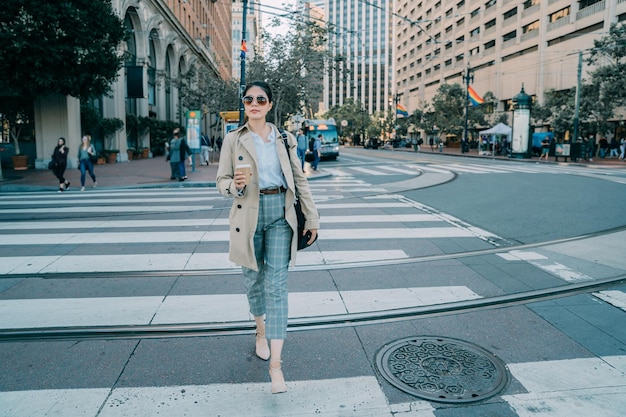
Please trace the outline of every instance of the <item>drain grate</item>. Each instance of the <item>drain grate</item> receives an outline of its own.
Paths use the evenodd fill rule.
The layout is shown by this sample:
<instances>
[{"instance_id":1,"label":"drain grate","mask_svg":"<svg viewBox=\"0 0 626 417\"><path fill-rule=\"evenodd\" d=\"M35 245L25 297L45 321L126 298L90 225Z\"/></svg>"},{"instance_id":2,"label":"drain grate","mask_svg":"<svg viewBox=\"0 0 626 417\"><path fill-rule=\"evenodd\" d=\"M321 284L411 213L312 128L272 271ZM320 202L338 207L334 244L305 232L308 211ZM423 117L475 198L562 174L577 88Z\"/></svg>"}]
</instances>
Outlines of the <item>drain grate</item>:
<instances>
[{"instance_id":1,"label":"drain grate","mask_svg":"<svg viewBox=\"0 0 626 417\"><path fill-rule=\"evenodd\" d=\"M384 346L376 355L376 366L381 375L391 384L403 391L423 399L447 403L463 403L479 401L494 396L508 384L508 371L504 363L494 355L478 346L456 339L432 336L399 339Z\"/></svg>"}]
</instances>

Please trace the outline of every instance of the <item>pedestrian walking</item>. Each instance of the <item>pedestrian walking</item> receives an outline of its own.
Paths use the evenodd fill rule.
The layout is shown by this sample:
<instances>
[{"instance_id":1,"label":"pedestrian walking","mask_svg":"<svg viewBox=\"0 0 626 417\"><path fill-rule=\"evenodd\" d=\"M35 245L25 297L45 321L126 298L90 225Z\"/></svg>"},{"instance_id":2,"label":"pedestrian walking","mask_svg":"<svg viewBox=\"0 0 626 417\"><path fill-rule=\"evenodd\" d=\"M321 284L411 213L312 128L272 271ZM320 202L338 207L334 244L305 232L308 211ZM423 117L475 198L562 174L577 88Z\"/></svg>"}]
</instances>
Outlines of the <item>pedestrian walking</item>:
<instances>
[{"instance_id":1,"label":"pedestrian walking","mask_svg":"<svg viewBox=\"0 0 626 417\"><path fill-rule=\"evenodd\" d=\"M319 225L319 217L306 179L293 149L298 145L292 134L287 134L290 156L276 126L266 121L266 117L273 105L271 87L265 82L258 81L250 84L243 91L243 101L247 122L242 126L228 133L223 140L216 181L219 192L225 196L235 198L229 216L230 231L229 259L242 267L249 306L256 325L255 354L261 359L270 361L269 368L272 394L285 392L287 388L282 370L282 352L286 335L288 312L287 276L289 263L295 263L298 242L296 213L294 207L296 196L301 203L306 220L304 233L312 232L311 243L316 238Z\"/></svg>"},{"instance_id":2,"label":"pedestrian walking","mask_svg":"<svg viewBox=\"0 0 626 417\"><path fill-rule=\"evenodd\" d=\"M619 149L620 145L616 137L615 136L611 139L610 143L609 148L610 149L609 158L613 158L614 157L618 158L619 156Z\"/></svg>"},{"instance_id":3,"label":"pedestrian walking","mask_svg":"<svg viewBox=\"0 0 626 417\"><path fill-rule=\"evenodd\" d=\"M201 154L200 152L201 159L201 165L209 165L209 150L210 146L209 139L205 134L206 133L201 133Z\"/></svg>"},{"instance_id":4,"label":"pedestrian walking","mask_svg":"<svg viewBox=\"0 0 626 417\"><path fill-rule=\"evenodd\" d=\"M323 137L321 133L315 138L312 151L313 155L312 169L317 172L319 162L321 159L321 141Z\"/></svg>"},{"instance_id":5,"label":"pedestrian walking","mask_svg":"<svg viewBox=\"0 0 626 417\"><path fill-rule=\"evenodd\" d=\"M307 145L307 139L302 128L298 129L298 134L296 138L297 140L297 153L298 157L301 161L301 165L303 170L304 168L305 160Z\"/></svg>"},{"instance_id":6,"label":"pedestrian walking","mask_svg":"<svg viewBox=\"0 0 626 417\"><path fill-rule=\"evenodd\" d=\"M78 150L79 169L81 173L80 182L81 180L81 191L85 191L85 185L86 173L88 172L93 182L93 187L94 189L97 185L96 177L94 173L93 161L96 159L96 153L95 149L91 143L91 135L84 135L81 140L81 145Z\"/></svg>"},{"instance_id":7,"label":"pedestrian walking","mask_svg":"<svg viewBox=\"0 0 626 417\"><path fill-rule=\"evenodd\" d=\"M187 180L185 162L188 161L189 165L192 166L192 159L191 150L185 138L181 136L180 140L179 151L180 153L179 172L183 180Z\"/></svg>"},{"instance_id":8,"label":"pedestrian walking","mask_svg":"<svg viewBox=\"0 0 626 417\"><path fill-rule=\"evenodd\" d=\"M549 151L550 147L550 143L549 139L546 137L542 140L541 145L541 154L539 158L539 161L541 161L543 157L547 163L548 159Z\"/></svg>"},{"instance_id":9,"label":"pedestrian walking","mask_svg":"<svg viewBox=\"0 0 626 417\"><path fill-rule=\"evenodd\" d=\"M184 181L184 171L181 172L181 164L183 170L184 170L184 159L181 159L181 152L182 140L180 136L180 129L176 128L173 132L173 138L170 140L168 150L169 148L169 154L168 154L171 171L171 179L176 179L179 181Z\"/></svg>"},{"instance_id":10,"label":"pedestrian walking","mask_svg":"<svg viewBox=\"0 0 626 417\"><path fill-rule=\"evenodd\" d=\"M51 162L52 170L55 176L59 181L59 192L63 192L69 188L70 182L63 177L67 167L67 158L69 150L65 143L65 138L61 137L58 139L58 143L54 150L51 158Z\"/></svg>"}]
</instances>

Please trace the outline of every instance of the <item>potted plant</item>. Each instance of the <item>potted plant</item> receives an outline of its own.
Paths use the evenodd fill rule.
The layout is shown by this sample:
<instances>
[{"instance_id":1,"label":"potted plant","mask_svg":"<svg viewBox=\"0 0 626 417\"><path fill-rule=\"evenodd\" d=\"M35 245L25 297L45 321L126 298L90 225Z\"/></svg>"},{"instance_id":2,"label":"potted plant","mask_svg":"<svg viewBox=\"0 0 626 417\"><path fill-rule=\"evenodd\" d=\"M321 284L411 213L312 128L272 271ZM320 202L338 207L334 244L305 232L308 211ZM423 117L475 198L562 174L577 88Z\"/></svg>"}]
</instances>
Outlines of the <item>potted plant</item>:
<instances>
[{"instance_id":1,"label":"potted plant","mask_svg":"<svg viewBox=\"0 0 626 417\"><path fill-rule=\"evenodd\" d=\"M103 152L98 152L97 155L97 165L102 165L106 164L107 161L106 156Z\"/></svg>"},{"instance_id":2,"label":"potted plant","mask_svg":"<svg viewBox=\"0 0 626 417\"><path fill-rule=\"evenodd\" d=\"M32 102L16 98L14 99L6 99L0 109L0 114L3 116L1 121L2 125L8 126L9 134L13 142L14 149L14 153L11 157L13 164L14 170L24 170L28 169L29 159L28 155L22 153L19 140L23 127L32 120L28 106L32 106Z\"/></svg>"},{"instance_id":3,"label":"potted plant","mask_svg":"<svg viewBox=\"0 0 626 417\"><path fill-rule=\"evenodd\" d=\"M127 151L128 160L132 160L137 158L135 158L136 154L136 149L133 147L129 147L128 146Z\"/></svg>"},{"instance_id":4,"label":"potted plant","mask_svg":"<svg viewBox=\"0 0 626 417\"><path fill-rule=\"evenodd\" d=\"M113 135L124 127L124 123L121 119L117 118L102 118L99 122L99 127L105 139L105 142L107 146L108 162L111 163L116 161L119 150L113 148ZM115 155L112 157L113 153Z\"/></svg>"},{"instance_id":5,"label":"potted plant","mask_svg":"<svg viewBox=\"0 0 626 417\"><path fill-rule=\"evenodd\" d=\"M116 162L119 151L118 149L109 149L104 152L106 156L107 160L107 163L114 163Z\"/></svg>"}]
</instances>

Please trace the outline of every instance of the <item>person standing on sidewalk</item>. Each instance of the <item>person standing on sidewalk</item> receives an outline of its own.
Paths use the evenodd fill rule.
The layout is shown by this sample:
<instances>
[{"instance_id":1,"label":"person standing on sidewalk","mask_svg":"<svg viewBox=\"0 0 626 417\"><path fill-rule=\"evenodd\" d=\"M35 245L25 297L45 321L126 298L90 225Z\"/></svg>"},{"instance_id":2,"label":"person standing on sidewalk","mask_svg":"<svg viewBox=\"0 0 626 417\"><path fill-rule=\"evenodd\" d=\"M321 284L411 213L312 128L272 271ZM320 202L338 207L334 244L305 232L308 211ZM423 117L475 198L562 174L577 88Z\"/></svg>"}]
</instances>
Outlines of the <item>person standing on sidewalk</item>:
<instances>
[{"instance_id":1,"label":"person standing on sidewalk","mask_svg":"<svg viewBox=\"0 0 626 417\"><path fill-rule=\"evenodd\" d=\"M180 131L177 127L173 132L173 138L170 140L168 150L169 148L169 160L171 171L171 179L176 179L179 181L184 181L184 178L180 169L181 161L181 153L180 151L182 140L180 137ZM184 169L184 160L182 160L183 167Z\"/></svg>"},{"instance_id":2,"label":"person standing on sidewalk","mask_svg":"<svg viewBox=\"0 0 626 417\"><path fill-rule=\"evenodd\" d=\"M78 151L79 168L81 173L81 191L85 191L85 182L86 172L88 171L91 178L93 182L94 189L97 185L96 177L94 173L92 158L96 158L96 152L94 148L91 144L91 139L90 135L86 135L81 138L82 143Z\"/></svg>"},{"instance_id":3,"label":"person standing on sidewalk","mask_svg":"<svg viewBox=\"0 0 626 417\"><path fill-rule=\"evenodd\" d=\"M299 237L294 203L297 196L301 204L305 218L304 233L311 231L310 243L314 243L319 225L319 217L308 184L293 149L297 143L291 133L283 140L276 126L265 120L272 107L272 92L267 82L257 81L248 85L243 91L243 103L247 120L246 124L229 132L223 140L216 180L218 191L223 195L234 199L229 216L229 259L242 267L250 312L254 317L256 328L255 353L262 360L270 360L269 373L271 380L271 393L276 394L287 391L282 368L282 351L287 332L288 304L287 280L289 263L295 262ZM283 141L287 140L288 150Z\"/></svg>"},{"instance_id":4,"label":"person standing on sidewalk","mask_svg":"<svg viewBox=\"0 0 626 417\"><path fill-rule=\"evenodd\" d=\"M297 153L298 157L301 161L301 164L303 170L304 168L305 160L307 145L307 139L302 128L301 127L298 131L297 140Z\"/></svg>"},{"instance_id":5,"label":"person standing on sidewalk","mask_svg":"<svg viewBox=\"0 0 626 417\"><path fill-rule=\"evenodd\" d=\"M312 165L312 170L317 171L318 167L318 164L321 159L321 143L322 135L320 134L315 138L313 146L313 151L312 149L314 159L311 165Z\"/></svg>"},{"instance_id":6,"label":"person standing on sidewalk","mask_svg":"<svg viewBox=\"0 0 626 417\"><path fill-rule=\"evenodd\" d=\"M58 140L58 144L55 148L52 155L52 170L55 176L59 181L59 193L69 189L70 183L63 177L67 167L67 159L69 148L65 144L65 138L61 137Z\"/></svg>"}]
</instances>

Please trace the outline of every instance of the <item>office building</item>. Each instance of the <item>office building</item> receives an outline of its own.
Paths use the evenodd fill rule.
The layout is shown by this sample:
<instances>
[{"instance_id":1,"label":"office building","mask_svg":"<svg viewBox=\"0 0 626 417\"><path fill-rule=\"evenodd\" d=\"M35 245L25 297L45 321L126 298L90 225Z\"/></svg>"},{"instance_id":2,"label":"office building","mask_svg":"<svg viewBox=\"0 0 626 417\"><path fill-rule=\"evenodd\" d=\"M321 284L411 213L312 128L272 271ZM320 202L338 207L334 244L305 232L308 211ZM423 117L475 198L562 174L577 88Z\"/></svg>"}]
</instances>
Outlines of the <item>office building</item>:
<instances>
[{"instance_id":1,"label":"office building","mask_svg":"<svg viewBox=\"0 0 626 417\"><path fill-rule=\"evenodd\" d=\"M324 101L327 108L344 104L346 99L353 99L361 102L369 113L384 112L390 110L390 99L393 95L392 84L392 8L393 0L382 0L375 3L358 1L336 0L327 0L325 7L326 20L334 28L330 43L331 50L334 56L334 65L325 78Z\"/></svg>"},{"instance_id":2,"label":"office building","mask_svg":"<svg viewBox=\"0 0 626 417\"><path fill-rule=\"evenodd\" d=\"M473 77L472 87L480 96L491 90L500 101L498 111L508 111L509 100L520 92L523 83L526 92L542 103L544 92L549 89L560 90L576 87L578 78L579 50L585 53L594 46L593 41L607 35L611 24L626 20L626 0L484 0L480 1L460 0L453 1L431 0L399 0L396 4L394 23L394 87L399 99L411 112L421 107L423 102L430 102L443 83L463 85L468 69ZM582 78L586 78L590 68L584 61L582 67Z\"/></svg>"}]
</instances>

